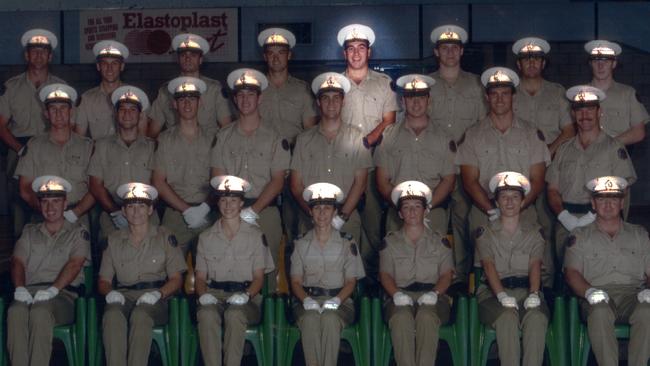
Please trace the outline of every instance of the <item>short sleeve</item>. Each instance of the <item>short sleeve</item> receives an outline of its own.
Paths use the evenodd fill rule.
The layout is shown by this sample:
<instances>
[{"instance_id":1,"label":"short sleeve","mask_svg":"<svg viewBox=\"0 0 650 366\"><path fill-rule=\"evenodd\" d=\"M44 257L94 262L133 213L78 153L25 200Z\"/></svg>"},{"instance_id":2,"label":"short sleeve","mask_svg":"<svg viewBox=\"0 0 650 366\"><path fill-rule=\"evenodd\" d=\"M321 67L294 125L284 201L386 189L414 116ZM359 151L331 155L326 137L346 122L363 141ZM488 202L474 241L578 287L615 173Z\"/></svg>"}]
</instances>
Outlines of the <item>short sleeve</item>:
<instances>
[{"instance_id":1,"label":"short sleeve","mask_svg":"<svg viewBox=\"0 0 650 366\"><path fill-rule=\"evenodd\" d=\"M310 90L306 86L304 93L301 93L303 97L303 102L302 100L303 105L302 112L302 120L303 122L307 119L317 116L317 112L315 106L315 101Z\"/></svg>"},{"instance_id":2,"label":"short sleeve","mask_svg":"<svg viewBox=\"0 0 650 366\"><path fill-rule=\"evenodd\" d=\"M106 146L102 143L97 143L94 151L91 157L88 169L88 176L93 176L98 178L104 180L104 168L103 159L105 151Z\"/></svg>"},{"instance_id":3,"label":"short sleeve","mask_svg":"<svg viewBox=\"0 0 650 366\"><path fill-rule=\"evenodd\" d=\"M391 81L389 80L387 84L385 85L384 90L385 90L384 97L384 103L382 109L382 114L384 114L398 110L397 95L391 88L390 85Z\"/></svg>"},{"instance_id":4,"label":"short sleeve","mask_svg":"<svg viewBox=\"0 0 650 366\"><path fill-rule=\"evenodd\" d=\"M358 247L356 243L349 241L349 247L347 252L345 261L344 266L344 279L354 278L359 279L365 277L365 272Z\"/></svg>"},{"instance_id":5,"label":"short sleeve","mask_svg":"<svg viewBox=\"0 0 650 366\"><path fill-rule=\"evenodd\" d=\"M285 171L289 169L290 163L290 155L288 145L283 144L281 138L276 134L275 139L273 146L273 153L270 170L272 174L279 171ZM285 150L285 146L287 147Z\"/></svg>"},{"instance_id":6,"label":"short sleeve","mask_svg":"<svg viewBox=\"0 0 650 366\"><path fill-rule=\"evenodd\" d=\"M271 254L268 245L267 241L263 233L257 236L258 238L252 262L254 271L260 269L262 269L265 274L272 272L275 268Z\"/></svg>"},{"instance_id":7,"label":"short sleeve","mask_svg":"<svg viewBox=\"0 0 650 366\"><path fill-rule=\"evenodd\" d=\"M297 241L294 245L293 252L291 256L291 264L290 275L293 277L297 277L304 278L304 270L303 272L304 265L302 261L302 258L299 252L298 244Z\"/></svg>"},{"instance_id":8,"label":"short sleeve","mask_svg":"<svg viewBox=\"0 0 650 366\"><path fill-rule=\"evenodd\" d=\"M30 247L30 230L27 230L27 227L25 227L22 234L16 243L13 252L12 256L21 259L25 264L28 259L31 248Z\"/></svg>"},{"instance_id":9,"label":"short sleeve","mask_svg":"<svg viewBox=\"0 0 650 366\"><path fill-rule=\"evenodd\" d=\"M109 241L109 245L103 252L100 267L99 274L99 278L112 282L113 278L115 275L115 271L114 262L112 256L112 252L110 243Z\"/></svg>"},{"instance_id":10,"label":"short sleeve","mask_svg":"<svg viewBox=\"0 0 650 366\"><path fill-rule=\"evenodd\" d=\"M451 248L448 247L444 245L440 259L439 271L438 275L440 276L446 273L451 270L454 271L455 267L453 260L453 256Z\"/></svg>"},{"instance_id":11,"label":"short sleeve","mask_svg":"<svg viewBox=\"0 0 650 366\"><path fill-rule=\"evenodd\" d=\"M584 258L585 254L580 238L573 234L572 234L567 237L565 245L566 250L565 255L563 267L577 270L579 272L584 274Z\"/></svg>"},{"instance_id":12,"label":"short sleeve","mask_svg":"<svg viewBox=\"0 0 650 366\"><path fill-rule=\"evenodd\" d=\"M460 139L462 141L457 147L457 152L455 158L455 164L458 166L465 165L479 167L479 162L478 157L476 153L475 146L475 142L473 137L472 130L466 131L464 137Z\"/></svg>"},{"instance_id":13,"label":"short sleeve","mask_svg":"<svg viewBox=\"0 0 650 366\"><path fill-rule=\"evenodd\" d=\"M484 233L476 237L476 245L477 255L480 261L484 261L495 262L495 254L493 250L491 240L487 237L490 236ZM482 226L477 229L479 232L485 230Z\"/></svg>"},{"instance_id":14,"label":"short sleeve","mask_svg":"<svg viewBox=\"0 0 650 366\"><path fill-rule=\"evenodd\" d=\"M27 148L25 154L19 158L17 166L15 172L15 176L21 176L31 178L31 179L36 178L35 175L36 174L35 170L36 164L34 159L36 159L36 154L34 148L33 139L30 139L27 144Z\"/></svg>"},{"instance_id":15,"label":"short sleeve","mask_svg":"<svg viewBox=\"0 0 650 366\"><path fill-rule=\"evenodd\" d=\"M195 263L194 267L196 272L203 272L208 273L208 268L207 261L205 255L205 250L206 240L205 236L208 235L205 231L199 237L197 246Z\"/></svg>"},{"instance_id":16,"label":"short sleeve","mask_svg":"<svg viewBox=\"0 0 650 366\"><path fill-rule=\"evenodd\" d=\"M633 88L630 98L630 117L631 119L630 124L633 126L647 123L650 119L647 111L644 105L640 103L636 95L636 92Z\"/></svg>"},{"instance_id":17,"label":"short sleeve","mask_svg":"<svg viewBox=\"0 0 650 366\"><path fill-rule=\"evenodd\" d=\"M627 180L629 184L633 184L637 180L637 176L630 156L626 149L622 144L615 140L616 145L618 145L618 149L616 151L616 157L613 158L616 163L612 164L615 176L623 177Z\"/></svg>"},{"instance_id":18,"label":"short sleeve","mask_svg":"<svg viewBox=\"0 0 650 366\"><path fill-rule=\"evenodd\" d=\"M80 224L79 225L76 236L75 234L74 240L71 246L70 255L71 258L76 257L84 257L87 261L90 260L90 234L87 229Z\"/></svg>"},{"instance_id":19,"label":"short sleeve","mask_svg":"<svg viewBox=\"0 0 650 366\"><path fill-rule=\"evenodd\" d=\"M549 165L551 161L550 153L546 144L540 137L541 132L537 130L531 128L531 133L529 150L530 158L529 165L539 164L543 162L545 166Z\"/></svg>"},{"instance_id":20,"label":"short sleeve","mask_svg":"<svg viewBox=\"0 0 650 366\"><path fill-rule=\"evenodd\" d=\"M225 145L226 130L222 130L217 133L217 139L215 145L211 148L210 155L210 167L215 169L226 170L226 165L224 159L224 154L223 149Z\"/></svg>"},{"instance_id":21,"label":"short sleeve","mask_svg":"<svg viewBox=\"0 0 650 366\"><path fill-rule=\"evenodd\" d=\"M543 262L544 256L544 250L545 242L543 237L539 230L535 230L531 237L532 245L529 256L530 261L537 260L542 260Z\"/></svg>"},{"instance_id":22,"label":"short sleeve","mask_svg":"<svg viewBox=\"0 0 650 366\"><path fill-rule=\"evenodd\" d=\"M395 280L395 266L392 253L387 247L384 238L384 242L382 245L384 248L380 250L379 255L379 272L385 273L389 275Z\"/></svg>"},{"instance_id":23,"label":"short sleeve","mask_svg":"<svg viewBox=\"0 0 650 366\"><path fill-rule=\"evenodd\" d=\"M166 254L165 263L166 273L168 277L169 277L176 273L183 273L187 270L187 266L184 260L181 249L178 246L176 237L172 234L168 234L166 237L167 242L165 246L165 256Z\"/></svg>"},{"instance_id":24,"label":"short sleeve","mask_svg":"<svg viewBox=\"0 0 650 366\"><path fill-rule=\"evenodd\" d=\"M166 91L163 87L159 88L158 95L152 104L147 114L149 118L160 123L161 126L163 126L167 123L165 115L165 109L168 109L170 107L169 103L170 103L166 95Z\"/></svg>"},{"instance_id":25,"label":"short sleeve","mask_svg":"<svg viewBox=\"0 0 650 366\"><path fill-rule=\"evenodd\" d=\"M560 128L563 128L574 123L570 114L570 104L568 100L564 96L564 90L562 87L561 91L563 92L559 96L559 116L558 114Z\"/></svg>"}]
</instances>

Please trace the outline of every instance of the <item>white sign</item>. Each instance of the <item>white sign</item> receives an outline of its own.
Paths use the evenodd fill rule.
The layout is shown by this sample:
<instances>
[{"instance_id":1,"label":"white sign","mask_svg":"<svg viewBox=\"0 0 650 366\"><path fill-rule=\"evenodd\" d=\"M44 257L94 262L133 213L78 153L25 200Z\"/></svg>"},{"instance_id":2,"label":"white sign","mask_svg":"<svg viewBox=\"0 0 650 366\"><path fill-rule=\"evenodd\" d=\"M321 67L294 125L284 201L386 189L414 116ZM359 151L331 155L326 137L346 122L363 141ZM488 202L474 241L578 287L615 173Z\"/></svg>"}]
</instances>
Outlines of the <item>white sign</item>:
<instances>
[{"instance_id":1,"label":"white sign","mask_svg":"<svg viewBox=\"0 0 650 366\"><path fill-rule=\"evenodd\" d=\"M171 47L172 39L179 33L193 33L204 37L210 45L210 52L204 56L204 61L211 62L238 62L238 13L236 8L216 8L214 9L173 9L131 10L98 10L80 12L80 63L95 63L95 57L91 51L97 41L113 39L123 43L129 48L130 55L127 62L176 62L175 52Z\"/></svg>"}]
</instances>

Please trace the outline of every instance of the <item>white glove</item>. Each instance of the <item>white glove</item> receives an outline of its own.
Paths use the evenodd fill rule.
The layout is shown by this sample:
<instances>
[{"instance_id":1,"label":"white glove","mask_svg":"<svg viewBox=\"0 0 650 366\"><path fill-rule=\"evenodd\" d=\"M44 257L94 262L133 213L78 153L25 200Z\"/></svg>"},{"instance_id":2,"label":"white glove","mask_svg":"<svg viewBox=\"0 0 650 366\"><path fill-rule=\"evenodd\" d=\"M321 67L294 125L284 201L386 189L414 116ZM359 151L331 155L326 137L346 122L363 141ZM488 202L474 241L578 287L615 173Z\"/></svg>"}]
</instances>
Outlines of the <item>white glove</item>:
<instances>
[{"instance_id":1,"label":"white glove","mask_svg":"<svg viewBox=\"0 0 650 366\"><path fill-rule=\"evenodd\" d=\"M26 288L22 286L15 288L14 296L14 300L28 304L32 304L34 300L32 296Z\"/></svg>"},{"instance_id":2,"label":"white glove","mask_svg":"<svg viewBox=\"0 0 650 366\"><path fill-rule=\"evenodd\" d=\"M210 207L204 202L199 205L191 207L182 212L184 220L187 224L188 228L195 229L200 227L208 223L206 216L207 216L210 211Z\"/></svg>"},{"instance_id":3,"label":"white glove","mask_svg":"<svg viewBox=\"0 0 650 366\"><path fill-rule=\"evenodd\" d=\"M128 222L126 218L121 210L118 210L111 213L110 212L111 219L114 225L117 229L123 229L128 227Z\"/></svg>"},{"instance_id":4,"label":"white glove","mask_svg":"<svg viewBox=\"0 0 650 366\"><path fill-rule=\"evenodd\" d=\"M155 304L161 299L162 295L160 291L150 291L152 292L147 292L141 295L138 299L136 303L136 305L144 304L153 305Z\"/></svg>"},{"instance_id":5,"label":"white glove","mask_svg":"<svg viewBox=\"0 0 650 366\"><path fill-rule=\"evenodd\" d=\"M52 299L58 295L59 291L59 289L53 286L50 286L50 287L44 290L38 290L34 296L34 303L38 302L47 301Z\"/></svg>"},{"instance_id":6,"label":"white glove","mask_svg":"<svg viewBox=\"0 0 650 366\"><path fill-rule=\"evenodd\" d=\"M604 301L604 302L608 303L609 299L609 298L608 294L604 291L599 289L593 288L588 288L585 293L585 297L589 303L590 305L594 305Z\"/></svg>"},{"instance_id":7,"label":"white glove","mask_svg":"<svg viewBox=\"0 0 650 366\"><path fill-rule=\"evenodd\" d=\"M500 209L498 208L494 208L496 209L491 209L487 211L489 221L493 221L497 220L500 216Z\"/></svg>"},{"instance_id":8,"label":"white glove","mask_svg":"<svg viewBox=\"0 0 650 366\"><path fill-rule=\"evenodd\" d=\"M417 303L420 305L436 305L438 299L438 295L435 291L430 291L425 293L418 298Z\"/></svg>"},{"instance_id":9,"label":"white glove","mask_svg":"<svg viewBox=\"0 0 650 366\"><path fill-rule=\"evenodd\" d=\"M396 306L412 306L413 304L413 299L408 295L400 291L398 291L394 293L393 297L393 301Z\"/></svg>"},{"instance_id":10,"label":"white glove","mask_svg":"<svg viewBox=\"0 0 650 366\"><path fill-rule=\"evenodd\" d=\"M341 301L339 297L332 297L324 302L322 308L324 310L336 310L340 307Z\"/></svg>"},{"instance_id":11,"label":"white glove","mask_svg":"<svg viewBox=\"0 0 650 366\"><path fill-rule=\"evenodd\" d=\"M310 297L305 297L303 301L303 306L304 310L308 310L306 311L313 310L320 311L320 306L317 301L313 299Z\"/></svg>"},{"instance_id":12,"label":"white glove","mask_svg":"<svg viewBox=\"0 0 650 366\"><path fill-rule=\"evenodd\" d=\"M252 225L259 226L257 222L257 219L259 219L259 216L250 206L245 208L240 212L240 218L244 221Z\"/></svg>"},{"instance_id":13,"label":"white glove","mask_svg":"<svg viewBox=\"0 0 650 366\"><path fill-rule=\"evenodd\" d=\"M248 294L246 293L236 293L232 295L227 299L227 303L235 305L244 305L248 302L250 298Z\"/></svg>"},{"instance_id":14,"label":"white glove","mask_svg":"<svg viewBox=\"0 0 650 366\"><path fill-rule=\"evenodd\" d=\"M504 291L501 292L496 295L499 302L500 302L502 306L509 308L513 308L518 309L517 301L514 297L510 296Z\"/></svg>"},{"instance_id":15,"label":"white glove","mask_svg":"<svg viewBox=\"0 0 650 366\"><path fill-rule=\"evenodd\" d=\"M77 215L71 210L65 210L63 214L64 218L71 223L76 223L78 219Z\"/></svg>"},{"instance_id":16,"label":"white glove","mask_svg":"<svg viewBox=\"0 0 650 366\"><path fill-rule=\"evenodd\" d=\"M560 222L569 232L578 227L578 218L575 216L571 214L566 210L563 210L557 217Z\"/></svg>"},{"instance_id":17,"label":"white glove","mask_svg":"<svg viewBox=\"0 0 650 366\"><path fill-rule=\"evenodd\" d=\"M525 300L523 305L525 309L530 309L539 307L541 304L541 300L539 296L535 293L530 293L528 297Z\"/></svg>"},{"instance_id":18,"label":"white glove","mask_svg":"<svg viewBox=\"0 0 650 366\"><path fill-rule=\"evenodd\" d=\"M581 227L586 226L590 224L595 221L596 217L595 213L589 212L588 213L579 218L576 227Z\"/></svg>"},{"instance_id":19,"label":"white glove","mask_svg":"<svg viewBox=\"0 0 650 366\"><path fill-rule=\"evenodd\" d=\"M219 302L217 298L211 294L207 293L204 293L204 294L200 296L199 301L200 304L205 306L206 305L215 305Z\"/></svg>"},{"instance_id":20,"label":"white glove","mask_svg":"<svg viewBox=\"0 0 650 366\"><path fill-rule=\"evenodd\" d=\"M344 221L340 216L341 215L335 215L332 220L332 227L336 229L338 231L340 231L342 227L345 223L345 219Z\"/></svg>"},{"instance_id":21,"label":"white glove","mask_svg":"<svg viewBox=\"0 0 650 366\"><path fill-rule=\"evenodd\" d=\"M125 305L125 299L122 293L119 292L115 290L111 290L105 297L105 300L107 304L111 304L118 303L121 305Z\"/></svg>"},{"instance_id":22,"label":"white glove","mask_svg":"<svg viewBox=\"0 0 650 366\"><path fill-rule=\"evenodd\" d=\"M638 293L637 297L639 302L642 303L650 303L650 289L645 289Z\"/></svg>"}]
</instances>

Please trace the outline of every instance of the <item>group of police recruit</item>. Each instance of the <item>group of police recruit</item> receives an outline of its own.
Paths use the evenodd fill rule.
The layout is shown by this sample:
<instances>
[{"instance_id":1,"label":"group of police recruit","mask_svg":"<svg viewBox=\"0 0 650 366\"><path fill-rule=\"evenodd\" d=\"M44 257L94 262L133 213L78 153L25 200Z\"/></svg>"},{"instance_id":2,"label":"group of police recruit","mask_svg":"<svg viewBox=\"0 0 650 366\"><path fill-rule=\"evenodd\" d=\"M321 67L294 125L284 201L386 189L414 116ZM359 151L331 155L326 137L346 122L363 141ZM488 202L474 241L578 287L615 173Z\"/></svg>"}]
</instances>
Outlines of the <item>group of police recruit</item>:
<instances>
[{"instance_id":1,"label":"group of police recruit","mask_svg":"<svg viewBox=\"0 0 650 366\"><path fill-rule=\"evenodd\" d=\"M120 79L130 51L114 39L98 42L93 49L101 83L81 95L47 69L58 40L49 30L33 29L22 35L26 72L6 80L0 102L0 138L7 147L7 169L16 240L10 271L15 292L7 316L7 349L12 365L47 365L50 360L54 326L74 322L74 304L87 265L95 267L98 293L106 300L101 323L107 365L146 365L151 347L152 327L168 323L168 299L181 291L189 260L193 270L200 351L205 365L239 365L244 351L246 327L261 322L262 287L275 291L283 234L291 253L284 262L306 366L336 365L342 328L355 321L354 289L362 278L381 293L397 366L435 364L440 326L450 321L452 297L468 292L469 272L482 267L476 286L480 321L495 330L501 365L542 365L549 314L543 290L555 287L576 295L598 365L619 365L615 324L630 324L628 365L647 365L650 354L650 240L644 228L626 222L635 171L625 146L643 141L649 116L631 88L612 79L621 46L600 39L585 44L593 79L568 90L543 78L550 47L544 39L529 37L514 42L517 72L504 67L490 67L479 77L460 68L468 32L456 25L441 25L430 34L439 69L430 75L410 74L393 80L368 66L376 36L370 27L354 23L340 29L337 38L346 62L345 71L320 73L310 84L291 76L288 67L297 38L288 30L270 27L257 37L267 67L266 72L245 68L231 71L225 85L200 73L208 45L204 38L187 32L173 38L180 76L161 86L152 104L144 92Z\"/></svg>"}]
</instances>

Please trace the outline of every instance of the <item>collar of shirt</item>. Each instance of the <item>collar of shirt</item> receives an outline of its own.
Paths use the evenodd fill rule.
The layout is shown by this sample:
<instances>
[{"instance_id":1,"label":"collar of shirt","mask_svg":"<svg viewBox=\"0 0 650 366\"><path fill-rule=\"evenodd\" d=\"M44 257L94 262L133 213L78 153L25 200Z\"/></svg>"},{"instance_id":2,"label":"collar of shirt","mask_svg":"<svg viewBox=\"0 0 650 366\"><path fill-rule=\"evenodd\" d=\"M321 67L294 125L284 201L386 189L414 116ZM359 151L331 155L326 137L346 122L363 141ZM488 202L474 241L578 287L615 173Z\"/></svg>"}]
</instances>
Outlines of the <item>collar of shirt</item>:
<instances>
[{"instance_id":1,"label":"collar of shirt","mask_svg":"<svg viewBox=\"0 0 650 366\"><path fill-rule=\"evenodd\" d=\"M73 228L73 224L69 222L66 220L64 220L63 226L55 233L53 235L49 233L49 232L46 227L44 222L38 224L39 228L39 230L46 238L55 240L59 238L59 237Z\"/></svg>"},{"instance_id":2,"label":"collar of shirt","mask_svg":"<svg viewBox=\"0 0 650 366\"><path fill-rule=\"evenodd\" d=\"M150 244L150 239L154 237L158 233L157 225L152 225L150 224L147 232L145 236L141 242L139 246L132 243L129 236L131 230L127 229L123 229L119 231L121 242L124 245L129 245L135 248L142 249L146 248Z\"/></svg>"},{"instance_id":3,"label":"collar of shirt","mask_svg":"<svg viewBox=\"0 0 650 366\"><path fill-rule=\"evenodd\" d=\"M578 133L574 138L573 144L576 149L580 151L586 151L591 149L595 146L598 145L608 136L604 131L600 130L597 139L594 141L585 149L582 145L579 138L579 137Z\"/></svg>"}]
</instances>

